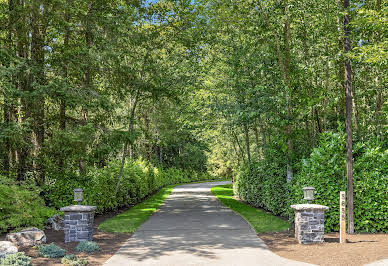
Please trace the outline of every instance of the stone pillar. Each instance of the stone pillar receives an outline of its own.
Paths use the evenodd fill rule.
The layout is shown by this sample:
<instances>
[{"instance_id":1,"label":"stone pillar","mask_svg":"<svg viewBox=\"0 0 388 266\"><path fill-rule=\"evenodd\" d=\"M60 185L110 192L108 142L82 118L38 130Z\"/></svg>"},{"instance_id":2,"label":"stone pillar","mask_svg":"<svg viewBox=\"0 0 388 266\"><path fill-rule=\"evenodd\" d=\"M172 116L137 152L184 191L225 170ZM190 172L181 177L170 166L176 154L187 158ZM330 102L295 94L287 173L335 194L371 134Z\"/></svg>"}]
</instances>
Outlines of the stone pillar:
<instances>
[{"instance_id":1,"label":"stone pillar","mask_svg":"<svg viewBox=\"0 0 388 266\"><path fill-rule=\"evenodd\" d=\"M64 225L65 243L69 242L92 241L93 239L93 232L94 212L97 208L95 206L73 205L71 206L64 207L59 210L64 211Z\"/></svg>"},{"instance_id":2,"label":"stone pillar","mask_svg":"<svg viewBox=\"0 0 388 266\"><path fill-rule=\"evenodd\" d=\"M297 205L291 205L291 208L295 210L295 237L300 244L309 244L322 243L324 240L324 211L329 209L327 206L314 204L299 204Z\"/></svg>"}]
</instances>

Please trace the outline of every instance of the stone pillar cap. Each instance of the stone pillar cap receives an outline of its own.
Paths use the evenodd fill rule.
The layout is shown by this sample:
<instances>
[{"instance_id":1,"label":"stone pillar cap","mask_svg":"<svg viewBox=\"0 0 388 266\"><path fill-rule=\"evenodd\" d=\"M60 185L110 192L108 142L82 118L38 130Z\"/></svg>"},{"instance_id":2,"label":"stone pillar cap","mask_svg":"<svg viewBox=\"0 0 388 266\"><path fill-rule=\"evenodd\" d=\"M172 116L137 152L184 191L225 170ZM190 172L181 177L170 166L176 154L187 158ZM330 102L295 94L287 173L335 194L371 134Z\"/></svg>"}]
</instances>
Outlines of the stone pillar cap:
<instances>
[{"instance_id":1,"label":"stone pillar cap","mask_svg":"<svg viewBox=\"0 0 388 266\"><path fill-rule=\"evenodd\" d=\"M323 205L313 204L298 204L296 205L291 205L291 208L297 211L310 210L320 210L324 211L329 209L329 207Z\"/></svg>"},{"instance_id":2,"label":"stone pillar cap","mask_svg":"<svg viewBox=\"0 0 388 266\"><path fill-rule=\"evenodd\" d=\"M90 212L95 211L97 207L95 206L77 205L73 205L71 206L67 206L60 209L60 211L69 212Z\"/></svg>"}]
</instances>

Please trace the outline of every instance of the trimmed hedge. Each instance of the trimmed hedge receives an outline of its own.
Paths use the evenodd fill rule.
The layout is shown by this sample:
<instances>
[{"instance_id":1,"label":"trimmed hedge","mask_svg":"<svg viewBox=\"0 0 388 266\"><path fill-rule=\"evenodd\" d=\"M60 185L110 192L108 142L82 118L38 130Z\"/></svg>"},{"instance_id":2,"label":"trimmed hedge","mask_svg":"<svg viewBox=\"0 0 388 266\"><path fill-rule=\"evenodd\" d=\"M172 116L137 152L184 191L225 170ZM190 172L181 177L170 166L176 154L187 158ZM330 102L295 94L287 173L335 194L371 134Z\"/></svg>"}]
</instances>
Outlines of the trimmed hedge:
<instances>
[{"instance_id":1,"label":"trimmed hedge","mask_svg":"<svg viewBox=\"0 0 388 266\"><path fill-rule=\"evenodd\" d=\"M236 177L234 184L234 193L239 196L239 198L253 206L265 209L277 215L286 216L288 211L287 198L288 200L287 176L285 171L286 167L286 159L284 156L280 157L277 155L276 147L269 147L265 152L265 159L257 162L253 162L249 165L243 165Z\"/></svg>"},{"instance_id":2,"label":"trimmed hedge","mask_svg":"<svg viewBox=\"0 0 388 266\"><path fill-rule=\"evenodd\" d=\"M266 157L263 161L252 163L249 170L249 166L243 166L234 185L235 194L252 205L266 209L277 215L287 216L293 222L294 212L288 207L293 204L304 203L302 187L307 186L313 186L316 190L314 203L326 205L330 208L326 213L325 231L339 231L338 215L339 207L339 191L346 191L345 138L344 134L326 132L322 134L319 146L313 150L309 158L303 160L298 166L299 170L294 177L290 185L286 183L286 166L278 161L286 162L284 158ZM369 141L354 142L354 219L356 232L388 232L388 150L383 143L376 140Z\"/></svg>"},{"instance_id":3,"label":"trimmed hedge","mask_svg":"<svg viewBox=\"0 0 388 266\"><path fill-rule=\"evenodd\" d=\"M315 187L316 191L314 203L328 206L329 210L325 212L325 231L339 231L339 222L338 218L339 206L339 191L346 191L347 182L346 178L345 135L333 133L324 133L321 137L320 145L312 151L310 157L302 162L302 166L300 171L294 178L292 183L290 203L302 203L303 193L301 188L305 186L311 186ZM354 156L353 173L354 171L354 226L356 232L388 232L388 149L383 150L383 144L375 140L371 141L355 142L353 150ZM290 210L290 218L294 218L293 217Z\"/></svg>"},{"instance_id":4,"label":"trimmed hedge","mask_svg":"<svg viewBox=\"0 0 388 266\"><path fill-rule=\"evenodd\" d=\"M88 175L81 177L74 172L67 173L55 174L47 172L45 183L41 189L33 185L19 185L7 178L0 176L0 232L4 232L33 226L43 228L45 223L49 217L60 212L56 210L62 207L74 204L73 197L73 188L83 188L85 193L85 200L81 203L97 206L96 212L100 214L109 211L136 204L162 187L168 185L210 179L210 175L186 172L173 168L165 169L157 168L141 160L133 161L128 160L125 165L117 196L115 194L117 178L117 173L119 172L120 162L116 161L103 168L89 168ZM44 200L41 196L43 190ZM46 201L48 207L44 206Z\"/></svg>"},{"instance_id":5,"label":"trimmed hedge","mask_svg":"<svg viewBox=\"0 0 388 266\"><path fill-rule=\"evenodd\" d=\"M82 178L73 175L65 176L54 176L48 177L44 188L46 201L48 205L56 208L74 204L73 197L73 188L83 188L85 195L85 199L82 204L92 205L97 206L96 213L103 213L109 211L136 204L162 187L168 185L210 179L206 174L200 175L193 173L185 173L178 169L173 168L165 169L157 168L149 164L142 160L133 161L127 160L124 167L117 196L115 195L117 176L120 166L120 162L116 161L112 162L107 166L101 169L89 169L88 174Z\"/></svg>"}]
</instances>

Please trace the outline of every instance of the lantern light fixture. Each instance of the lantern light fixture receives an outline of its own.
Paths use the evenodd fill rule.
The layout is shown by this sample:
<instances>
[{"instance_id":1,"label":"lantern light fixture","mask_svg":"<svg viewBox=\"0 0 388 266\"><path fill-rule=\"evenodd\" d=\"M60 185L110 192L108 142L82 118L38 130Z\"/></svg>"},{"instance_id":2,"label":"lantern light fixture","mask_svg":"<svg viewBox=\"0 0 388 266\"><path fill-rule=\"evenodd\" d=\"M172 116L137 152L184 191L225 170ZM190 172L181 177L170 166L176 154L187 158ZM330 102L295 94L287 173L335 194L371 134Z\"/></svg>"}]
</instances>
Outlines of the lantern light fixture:
<instances>
[{"instance_id":1,"label":"lantern light fixture","mask_svg":"<svg viewBox=\"0 0 388 266\"><path fill-rule=\"evenodd\" d=\"M81 188L77 188L75 189L74 190L74 201L78 202L78 205L81 205L82 200L83 202L84 196L83 189Z\"/></svg>"},{"instance_id":2,"label":"lantern light fixture","mask_svg":"<svg viewBox=\"0 0 388 266\"><path fill-rule=\"evenodd\" d=\"M304 196L304 201L305 199L308 203L309 205L314 199L314 194L315 188L313 187L305 187L303 188Z\"/></svg>"}]
</instances>

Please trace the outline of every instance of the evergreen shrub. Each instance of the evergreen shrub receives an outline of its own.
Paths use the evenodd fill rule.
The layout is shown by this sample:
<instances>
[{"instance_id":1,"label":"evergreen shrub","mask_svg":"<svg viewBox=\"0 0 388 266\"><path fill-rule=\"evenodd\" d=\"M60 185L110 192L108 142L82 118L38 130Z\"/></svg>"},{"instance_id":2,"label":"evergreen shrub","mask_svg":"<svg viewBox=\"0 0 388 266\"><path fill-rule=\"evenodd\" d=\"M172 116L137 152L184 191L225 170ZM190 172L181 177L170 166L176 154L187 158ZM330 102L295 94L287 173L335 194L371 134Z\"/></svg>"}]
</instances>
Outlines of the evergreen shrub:
<instances>
[{"instance_id":1,"label":"evergreen shrub","mask_svg":"<svg viewBox=\"0 0 388 266\"><path fill-rule=\"evenodd\" d=\"M176 168L171 168L165 169L156 167L140 159L135 161L129 160L125 162L117 196L115 192L116 188L117 176L120 170L120 161L113 161L103 168L89 168L85 177L79 177L70 173L65 176L53 173L47 175L44 187L46 201L48 205L57 208L74 204L73 199L73 189L78 187L83 188L85 195L85 199L82 204L92 205L97 206L96 213L103 213L136 204L140 202L145 198L164 186L181 183L209 179L209 175L193 175L193 173L188 173Z\"/></svg>"},{"instance_id":2,"label":"evergreen shrub","mask_svg":"<svg viewBox=\"0 0 388 266\"><path fill-rule=\"evenodd\" d=\"M312 151L310 157L302 161L301 170L295 175L292 184L289 204L302 203L303 193L302 188L305 186L311 186L315 187L315 199L313 203L329 206L329 210L325 212L325 231L339 231L339 191L347 191L345 134L326 132L321 135L320 145ZM355 141L353 148L353 153L354 161L353 165L354 199L354 226L356 232L388 232L388 148L384 148L384 144L376 140L369 141L364 139L363 141ZM289 212L290 219L294 219L291 209Z\"/></svg>"},{"instance_id":3,"label":"evergreen shrub","mask_svg":"<svg viewBox=\"0 0 388 266\"><path fill-rule=\"evenodd\" d=\"M73 254L72 254L64 256L61 260L61 263L65 265L74 266L83 266L88 264L88 262L87 260L82 258L83 259L79 259Z\"/></svg>"},{"instance_id":4,"label":"evergreen shrub","mask_svg":"<svg viewBox=\"0 0 388 266\"><path fill-rule=\"evenodd\" d=\"M25 255L24 252L16 252L18 253L10 254L6 255L5 258L1 259L0 260L0 266L32 266L31 259L31 258Z\"/></svg>"},{"instance_id":5,"label":"evergreen shrub","mask_svg":"<svg viewBox=\"0 0 388 266\"><path fill-rule=\"evenodd\" d=\"M40 196L40 191L36 186L24 184L18 185L13 181L0 175L0 232L5 232L11 230L16 230L25 227L37 227L42 228L47 219L56 213L55 209L46 207L43 200Z\"/></svg>"},{"instance_id":6,"label":"evergreen shrub","mask_svg":"<svg viewBox=\"0 0 388 266\"><path fill-rule=\"evenodd\" d=\"M96 242L90 241L82 241L77 245L75 250L78 252L81 252L92 253L100 250L99 246Z\"/></svg>"},{"instance_id":7,"label":"evergreen shrub","mask_svg":"<svg viewBox=\"0 0 388 266\"><path fill-rule=\"evenodd\" d=\"M63 257L65 256L65 252L63 249L52 243L51 244L43 245L38 246L38 256L48 258L58 258Z\"/></svg>"},{"instance_id":8,"label":"evergreen shrub","mask_svg":"<svg viewBox=\"0 0 388 266\"><path fill-rule=\"evenodd\" d=\"M339 191L346 191L347 182L346 175L346 157L345 134L326 132L321 135L319 146L314 148L309 157L303 160L296 167L297 171L291 183L287 184L286 173L286 165L281 163L287 160L283 157L277 158L271 155L277 153L271 152L266 154L265 159L259 162L253 162L250 166L245 165L241 168L234 186L235 194L245 201L254 206L261 207L272 212L276 215L287 216L292 222L294 218L294 212L289 206L293 204L304 203L302 187L307 186L315 186L315 199L313 203L329 206L329 210L325 212L325 231L339 231ZM376 140L361 140L355 141L353 146L354 160L353 168L354 174L354 226L356 232L388 232L388 149L383 142Z\"/></svg>"},{"instance_id":9,"label":"evergreen shrub","mask_svg":"<svg viewBox=\"0 0 388 266\"><path fill-rule=\"evenodd\" d=\"M287 181L286 183L287 176L285 171L286 167L285 163L286 160L282 153L277 151L275 147L271 147L266 150L265 159L249 164L245 164L241 167L240 171L236 177L234 184L234 193L239 196L239 198L256 207L260 207L269 211L270 211L276 215L286 215L288 208L287 204L288 192Z\"/></svg>"}]
</instances>

